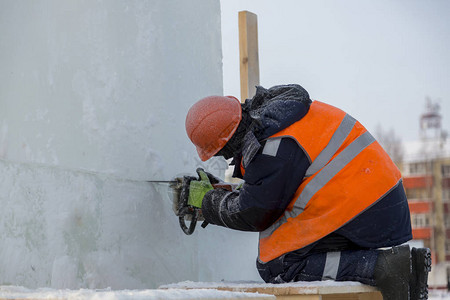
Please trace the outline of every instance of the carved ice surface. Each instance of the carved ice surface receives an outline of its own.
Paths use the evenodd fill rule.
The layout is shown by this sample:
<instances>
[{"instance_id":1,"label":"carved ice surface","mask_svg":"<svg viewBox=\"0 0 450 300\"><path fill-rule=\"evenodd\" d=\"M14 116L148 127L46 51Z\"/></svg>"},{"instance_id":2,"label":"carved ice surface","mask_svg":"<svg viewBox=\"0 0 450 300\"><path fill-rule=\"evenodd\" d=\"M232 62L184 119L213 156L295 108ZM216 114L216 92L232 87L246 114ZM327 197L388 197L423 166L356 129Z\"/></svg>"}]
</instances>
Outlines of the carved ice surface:
<instances>
[{"instance_id":1,"label":"carved ice surface","mask_svg":"<svg viewBox=\"0 0 450 300\"><path fill-rule=\"evenodd\" d=\"M211 94L222 94L222 74L219 1L118 1L96 2L88 1L66 2L47 0L31 4L22 2L0 2L0 35L0 150L0 285L19 285L28 287L142 289L185 280L217 281L222 280L258 280L255 265L257 234L235 232L210 225L205 230L199 227L192 237L183 234L172 211L167 185L151 184L146 180L169 180L180 174L193 173L200 166L223 178L226 162L217 158L206 164L201 162L185 133L184 124L187 111L196 100Z\"/></svg>"}]
</instances>

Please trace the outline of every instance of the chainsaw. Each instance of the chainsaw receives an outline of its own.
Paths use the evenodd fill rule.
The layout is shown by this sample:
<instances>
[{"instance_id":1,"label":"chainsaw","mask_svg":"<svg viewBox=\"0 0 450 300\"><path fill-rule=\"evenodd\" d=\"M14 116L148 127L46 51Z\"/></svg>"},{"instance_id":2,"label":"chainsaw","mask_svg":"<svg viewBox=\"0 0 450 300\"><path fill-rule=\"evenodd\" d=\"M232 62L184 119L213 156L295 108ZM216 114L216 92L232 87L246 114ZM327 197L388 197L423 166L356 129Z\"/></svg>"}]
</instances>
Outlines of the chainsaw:
<instances>
[{"instance_id":1,"label":"chainsaw","mask_svg":"<svg viewBox=\"0 0 450 300\"><path fill-rule=\"evenodd\" d=\"M193 206L188 203L189 195L189 188L191 180L197 180L197 177L191 176L185 176L181 177L177 177L173 180L169 181L147 181L153 183L159 183L168 184L171 189L173 204L173 209L179 220L179 224L183 232L187 235L191 235L195 230L197 221L203 221L200 227L205 228L208 224L203 217L200 208ZM222 188L231 191L234 189L234 185L229 183L220 182L212 184L213 188ZM186 222L186 221L190 221L189 227Z\"/></svg>"}]
</instances>

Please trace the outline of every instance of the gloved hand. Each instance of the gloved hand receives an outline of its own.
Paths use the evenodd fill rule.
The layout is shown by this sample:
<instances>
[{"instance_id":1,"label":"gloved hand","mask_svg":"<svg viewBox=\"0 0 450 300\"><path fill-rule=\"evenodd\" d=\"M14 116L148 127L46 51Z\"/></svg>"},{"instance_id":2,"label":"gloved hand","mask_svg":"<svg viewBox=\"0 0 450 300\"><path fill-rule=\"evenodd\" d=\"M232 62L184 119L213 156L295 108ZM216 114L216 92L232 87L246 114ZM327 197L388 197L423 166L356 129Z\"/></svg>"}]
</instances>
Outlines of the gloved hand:
<instances>
[{"instance_id":1,"label":"gloved hand","mask_svg":"<svg viewBox=\"0 0 450 300\"><path fill-rule=\"evenodd\" d=\"M213 175L206 173L202 168L198 168L196 171L199 177L198 179L192 180L190 182L189 191L188 204L201 209L203 199L206 193L215 188L213 188L211 180L215 183L216 179Z\"/></svg>"}]
</instances>

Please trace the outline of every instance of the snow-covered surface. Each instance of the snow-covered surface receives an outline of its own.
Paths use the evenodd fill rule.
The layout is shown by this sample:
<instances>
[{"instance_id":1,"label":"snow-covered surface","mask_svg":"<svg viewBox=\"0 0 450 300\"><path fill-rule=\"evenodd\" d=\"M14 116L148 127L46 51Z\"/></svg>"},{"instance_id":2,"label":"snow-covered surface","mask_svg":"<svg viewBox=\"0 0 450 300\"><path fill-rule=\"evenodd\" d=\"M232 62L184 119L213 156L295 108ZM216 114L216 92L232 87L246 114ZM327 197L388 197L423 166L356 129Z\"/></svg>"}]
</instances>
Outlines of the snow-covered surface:
<instances>
[{"instance_id":1,"label":"snow-covered surface","mask_svg":"<svg viewBox=\"0 0 450 300\"><path fill-rule=\"evenodd\" d=\"M185 132L184 125L187 109L198 99L206 95L222 93L222 74L220 26L220 6L218 0L168 1L70 1L44 0L39 2L0 1L0 196L0 284L25 286L29 288L45 287L78 289L83 288L141 289L154 288L162 284L187 280L258 279L255 265L257 234L235 232L210 225L205 230L199 227L191 237L183 234L173 213L167 185L146 183L146 180L167 180L201 166L222 177L227 164L218 158L207 164L201 163Z\"/></svg>"},{"instance_id":2,"label":"snow-covered surface","mask_svg":"<svg viewBox=\"0 0 450 300\"><path fill-rule=\"evenodd\" d=\"M186 288L190 289L209 288L215 288L219 287L224 288L256 288L285 287L319 287L330 286L334 287L345 286L363 286L363 284L356 282L349 281L341 282L329 280L325 281L299 282L286 283L284 284L273 284L254 281L236 281L208 282L199 282L187 281L160 286L160 288L175 289Z\"/></svg>"},{"instance_id":3,"label":"snow-covered surface","mask_svg":"<svg viewBox=\"0 0 450 300\"><path fill-rule=\"evenodd\" d=\"M18 286L0 286L0 299L69 299L86 300L90 299L103 300L116 300L147 299L151 300L156 299L177 299L181 300L196 299L204 300L210 299L275 299L275 297L270 295L258 293L250 293L214 290L208 288L219 285L216 283L197 283L184 282L179 284L167 285L175 287L167 290L162 289L154 290L113 290L109 289L97 290L90 289L70 290L67 289L61 290L45 288L35 289L29 289ZM429 300L450 300L450 294L446 291L429 290ZM226 287L234 287L237 283L222 283L221 286ZM311 283L297 283L289 285L296 286L307 286ZM245 283L245 286L260 286L260 284ZM333 284L329 281L321 283L327 285ZM321 284L317 281L315 284ZM184 289L187 287L192 289Z\"/></svg>"},{"instance_id":4,"label":"snow-covered surface","mask_svg":"<svg viewBox=\"0 0 450 300\"><path fill-rule=\"evenodd\" d=\"M257 292L271 294L278 296L285 295L317 295L353 293L368 293L377 292L377 289L371 286L364 285L358 282L337 282L328 280L326 281L302 282L298 282L279 284L270 284L255 282L189 282L191 281L174 284L166 285L159 288L176 288L195 289L202 288L234 291L245 292Z\"/></svg>"},{"instance_id":5,"label":"snow-covered surface","mask_svg":"<svg viewBox=\"0 0 450 300\"><path fill-rule=\"evenodd\" d=\"M113 291L109 289L101 290L91 290L87 289L75 290L70 290L40 289L32 290L17 286L0 286L0 299L69 299L86 300L90 299L101 300L142 300L146 299L151 300L177 299L182 300L235 299L275 299L274 296L264 294L224 291L201 289L184 290L180 289L160 290L127 290Z\"/></svg>"},{"instance_id":6,"label":"snow-covered surface","mask_svg":"<svg viewBox=\"0 0 450 300\"><path fill-rule=\"evenodd\" d=\"M193 299L199 299L203 300L210 299L275 299L275 297L270 295L258 293L250 293L214 290L209 288L218 286L225 287L234 287L241 284L250 287L260 287L262 284L249 282L247 283L228 283L224 282L220 283L183 282L177 284L165 285L172 288L166 290L162 289L154 290L116 290L107 289L97 290L89 289L71 290L65 289L61 290L46 288L34 289L30 289L18 286L0 286L0 299L69 299L86 300L90 299L103 300L110 300L147 299L151 300L156 299L178 299L182 300ZM450 294L446 291L429 290L429 300L450 300ZM301 283L287 284L294 287L298 286L319 285L338 286L343 283L332 283L330 280L325 282ZM354 283L348 282L347 285L361 285L358 283Z\"/></svg>"}]
</instances>

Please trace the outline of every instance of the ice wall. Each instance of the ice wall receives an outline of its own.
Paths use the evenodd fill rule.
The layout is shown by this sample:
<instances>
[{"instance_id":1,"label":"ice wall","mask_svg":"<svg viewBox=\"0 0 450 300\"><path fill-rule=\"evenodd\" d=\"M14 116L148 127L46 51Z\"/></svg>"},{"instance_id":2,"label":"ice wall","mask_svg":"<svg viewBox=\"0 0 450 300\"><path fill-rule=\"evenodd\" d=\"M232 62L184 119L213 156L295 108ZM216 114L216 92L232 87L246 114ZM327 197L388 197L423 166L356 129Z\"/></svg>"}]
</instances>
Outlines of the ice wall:
<instances>
[{"instance_id":1,"label":"ice wall","mask_svg":"<svg viewBox=\"0 0 450 300\"><path fill-rule=\"evenodd\" d=\"M232 280L257 279L255 263L257 237L253 234L235 232L210 226L189 237L182 233L173 214L166 185L148 184L146 180L167 180L202 166L222 177L226 163L217 159L205 165L200 162L184 131L184 121L187 110L196 100L206 95L222 93L222 75L220 29L220 8L218 0L90 1L42 1L4 1L0 3L0 225L0 284L24 285L28 287L79 288L151 288L161 284L186 280Z\"/></svg>"}]
</instances>

